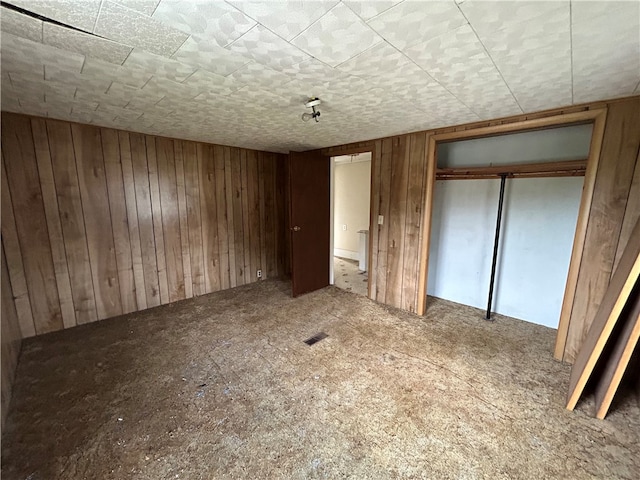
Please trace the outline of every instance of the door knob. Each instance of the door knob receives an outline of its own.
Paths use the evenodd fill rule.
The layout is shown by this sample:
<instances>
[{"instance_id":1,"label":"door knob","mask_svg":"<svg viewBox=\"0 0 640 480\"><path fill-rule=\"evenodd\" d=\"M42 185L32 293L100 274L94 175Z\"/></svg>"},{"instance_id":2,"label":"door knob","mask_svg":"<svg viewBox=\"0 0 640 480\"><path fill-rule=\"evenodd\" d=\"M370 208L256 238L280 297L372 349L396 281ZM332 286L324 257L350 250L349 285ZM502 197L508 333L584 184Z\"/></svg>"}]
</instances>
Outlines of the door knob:
<instances>
[{"instance_id":1,"label":"door knob","mask_svg":"<svg viewBox=\"0 0 640 480\"><path fill-rule=\"evenodd\" d=\"M290 229L295 232L302 230L301 229L301 227L297 226L295 226Z\"/></svg>"}]
</instances>

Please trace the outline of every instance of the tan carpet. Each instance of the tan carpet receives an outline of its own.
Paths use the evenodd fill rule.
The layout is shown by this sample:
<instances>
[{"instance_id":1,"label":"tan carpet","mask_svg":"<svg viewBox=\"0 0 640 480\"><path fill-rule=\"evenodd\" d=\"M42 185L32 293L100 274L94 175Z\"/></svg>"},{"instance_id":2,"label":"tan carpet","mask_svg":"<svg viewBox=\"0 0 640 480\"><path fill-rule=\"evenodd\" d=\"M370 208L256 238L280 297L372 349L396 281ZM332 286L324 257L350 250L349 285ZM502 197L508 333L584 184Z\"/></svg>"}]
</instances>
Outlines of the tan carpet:
<instances>
[{"instance_id":1,"label":"tan carpet","mask_svg":"<svg viewBox=\"0 0 640 480\"><path fill-rule=\"evenodd\" d=\"M2 445L2 479L91 479L338 478L529 479L640 478L640 411L634 398L617 404L605 422L592 418L592 400L582 402L574 413L563 409L570 368L551 359L554 330L497 315L494 323L484 321L479 310L439 300L432 301L425 319L392 309L332 287L294 299L289 296L289 283L266 281L25 341ZM322 330L330 336L310 347L302 342Z\"/></svg>"}]
</instances>

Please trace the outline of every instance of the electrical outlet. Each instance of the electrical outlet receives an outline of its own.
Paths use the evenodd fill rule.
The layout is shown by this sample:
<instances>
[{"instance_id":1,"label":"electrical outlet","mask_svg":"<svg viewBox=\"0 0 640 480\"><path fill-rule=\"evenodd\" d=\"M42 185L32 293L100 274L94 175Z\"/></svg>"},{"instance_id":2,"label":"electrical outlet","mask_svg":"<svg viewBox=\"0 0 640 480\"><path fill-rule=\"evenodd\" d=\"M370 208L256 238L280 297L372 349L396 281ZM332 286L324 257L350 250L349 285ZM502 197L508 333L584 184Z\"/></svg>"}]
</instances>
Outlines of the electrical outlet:
<instances>
[{"instance_id":1,"label":"electrical outlet","mask_svg":"<svg viewBox=\"0 0 640 480\"><path fill-rule=\"evenodd\" d=\"M343 226L342 224L342 229L343 231L347 231L347 226L345 223Z\"/></svg>"},{"instance_id":2,"label":"electrical outlet","mask_svg":"<svg viewBox=\"0 0 640 480\"><path fill-rule=\"evenodd\" d=\"M262 278L262 270L258 269L260 270L257 270L257 278Z\"/></svg>"},{"instance_id":3,"label":"electrical outlet","mask_svg":"<svg viewBox=\"0 0 640 480\"><path fill-rule=\"evenodd\" d=\"M378 218L378 225L383 225L383 221L384 219L383 215L379 215Z\"/></svg>"}]
</instances>

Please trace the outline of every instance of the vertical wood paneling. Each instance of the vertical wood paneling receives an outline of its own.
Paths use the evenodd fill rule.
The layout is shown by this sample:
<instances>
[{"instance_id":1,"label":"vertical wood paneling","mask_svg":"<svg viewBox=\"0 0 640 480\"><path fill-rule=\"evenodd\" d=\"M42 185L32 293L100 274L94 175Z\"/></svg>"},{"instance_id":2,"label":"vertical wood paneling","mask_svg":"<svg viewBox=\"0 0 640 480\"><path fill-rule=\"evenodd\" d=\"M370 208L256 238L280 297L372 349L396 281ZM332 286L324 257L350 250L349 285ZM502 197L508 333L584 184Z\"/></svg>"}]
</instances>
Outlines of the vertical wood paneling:
<instances>
[{"instance_id":1,"label":"vertical wood paneling","mask_svg":"<svg viewBox=\"0 0 640 480\"><path fill-rule=\"evenodd\" d=\"M275 247L273 254L274 269L271 275L276 276L280 274L285 275L290 275L291 271L290 261L291 243L290 227L289 222L290 220L288 208L290 204L289 171L289 165L288 156L276 154L270 154L272 159L274 180L275 184L275 202L272 207L273 211L273 227L275 238Z\"/></svg>"},{"instance_id":2,"label":"vertical wood paneling","mask_svg":"<svg viewBox=\"0 0 640 480\"><path fill-rule=\"evenodd\" d=\"M393 157L391 171L391 184L389 218L389 236L387 244L387 268L386 303L398 307L402 307L402 292L404 264L404 253L406 220L408 178L410 161L409 154L408 136L401 136L393 139Z\"/></svg>"},{"instance_id":3,"label":"vertical wood paneling","mask_svg":"<svg viewBox=\"0 0 640 480\"><path fill-rule=\"evenodd\" d=\"M633 101L614 104L609 107L602 147L583 252L583 260L580 267L577 285L565 349L564 361L573 362L585 337L610 281L628 200L640 142L640 98ZM639 207L631 206L634 210Z\"/></svg>"},{"instance_id":4,"label":"vertical wood paneling","mask_svg":"<svg viewBox=\"0 0 640 480\"><path fill-rule=\"evenodd\" d=\"M160 293L160 300L162 304L169 303L169 289L166 262L164 236L162 221L162 211L160 199L159 183L157 165L157 157L155 137L146 136L146 143L147 162L149 179L149 188L151 199L151 207L157 264L158 281Z\"/></svg>"},{"instance_id":5,"label":"vertical wood paneling","mask_svg":"<svg viewBox=\"0 0 640 480\"><path fill-rule=\"evenodd\" d=\"M243 268L244 284L249 283L251 279L251 235L249 213L249 196L248 191L249 187L248 182L248 151L243 150L240 152L241 164L241 185L242 207L242 215L243 221L242 226L244 259Z\"/></svg>"},{"instance_id":6,"label":"vertical wood paneling","mask_svg":"<svg viewBox=\"0 0 640 480\"><path fill-rule=\"evenodd\" d=\"M180 235L179 209L174 151L174 141L158 137L156 141L156 150L158 174L160 203L164 245L164 249L169 302L177 301L185 298L184 273L182 255L182 245Z\"/></svg>"},{"instance_id":7,"label":"vertical wood paneling","mask_svg":"<svg viewBox=\"0 0 640 480\"><path fill-rule=\"evenodd\" d=\"M22 257L22 253L20 248L13 211L13 207L4 164L4 153L3 155L1 180L1 219L2 241L7 254L7 267L21 334L23 338L35 335L35 327Z\"/></svg>"},{"instance_id":8,"label":"vertical wood paneling","mask_svg":"<svg viewBox=\"0 0 640 480\"><path fill-rule=\"evenodd\" d=\"M0 289L1 287L1 303L0 307L1 327L0 333L1 343L1 424L3 429L8 410L13 387L13 383L20 353L22 336L13 299L4 246L2 247Z\"/></svg>"},{"instance_id":9,"label":"vertical wood paneling","mask_svg":"<svg viewBox=\"0 0 640 480\"><path fill-rule=\"evenodd\" d=\"M373 149L372 164L372 171L370 196L371 200L371 214L370 225L374 226L370 234L370 251L368 268L369 274L369 286L368 297L374 300L376 299L377 281L378 276L376 276L378 261L379 234L378 217L380 214L380 195L381 173L381 161L382 141L377 140Z\"/></svg>"},{"instance_id":10,"label":"vertical wood paneling","mask_svg":"<svg viewBox=\"0 0 640 480\"><path fill-rule=\"evenodd\" d=\"M203 145L198 147L198 157L200 169L200 202L202 226L202 237L204 264L205 281L206 291L209 292L220 290L220 270L216 194L215 165L213 155L213 147L210 145Z\"/></svg>"},{"instance_id":11,"label":"vertical wood paneling","mask_svg":"<svg viewBox=\"0 0 640 480\"><path fill-rule=\"evenodd\" d=\"M183 150L188 142L178 141L174 141L175 157L175 165L177 186L180 232L185 294L186 298L193 298L193 286L191 270L191 264L189 244L189 233L187 209Z\"/></svg>"},{"instance_id":12,"label":"vertical wood paneling","mask_svg":"<svg viewBox=\"0 0 640 480\"><path fill-rule=\"evenodd\" d=\"M258 164L258 188L259 208L260 240L260 267L263 272L263 278L266 278L266 260L267 256L266 251L265 223L266 219L265 202L265 188L264 167L265 161L263 152L258 152L257 162Z\"/></svg>"},{"instance_id":13,"label":"vertical wood paneling","mask_svg":"<svg viewBox=\"0 0 640 480\"><path fill-rule=\"evenodd\" d=\"M136 289L133 269L131 243L122 169L118 131L102 128L101 132L104 164L107 183L107 188L113 233L116 261L122 308L123 313L127 313L137 311Z\"/></svg>"},{"instance_id":14,"label":"vertical wood paneling","mask_svg":"<svg viewBox=\"0 0 640 480\"><path fill-rule=\"evenodd\" d=\"M380 168L379 213L383 218L383 224L378 226L378 243L376 277L376 283L375 300L382 303L386 303L387 277L387 259L389 232L389 222L391 183L392 155L393 151L391 138L382 139L380 162Z\"/></svg>"},{"instance_id":15,"label":"vertical wood paneling","mask_svg":"<svg viewBox=\"0 0 640 480\"><path fill-rule=\"evenodd\" d=\"M77 175L75 156L72 142L70 125L65 122L47 120L46 124L47 128L52 165L58 201L58 207L65 246L67 264L70 277L72 295L76 317L76 323L81 324L97 320L97 314L92 275L79 185Z\"/></svg>"},{"instance_id":16,"label":"vertical wood paneling","mask_svg":"<svg viewBox=\"0 0 640 480\"><path fill-rule=\"evenodd\" d=\"M220 262L219 268L220 274L220 288L225 289L230 288L229 243L225 180L225 151L229 147L215 146L213 148L214 156L216 209L217 215L218 237L218 251Z\"/></svg>"},{"instance_id":17,"label":"vertical wood paneling","mask_svg":"<svg viewBox=\"0 0 640 480\"><path fill-rule=\"evenodd\" d=\"M420 233L421 229L422 209L424 203L423 196L425 176L426 133L416 133L408 136L409 146L409 164L404 240L403 276L401 308L412 312L416 312L417 302L417 289L419 265Z\"/></svg>"},{"instance_id":18,"label":"vertical wood paneling","mask_svg":"<svg viewBox=\"0 0 640 480\"><path fill-rule=\"evenodd\" d=\"M145 136L140 134L130 133L131 155L135 188L135 194L138 216L138 225L147 305L149 307L157 306L161 304L157 261L151 200Z\"/></svg>"},{"instance_id":19,"label":"vertical wood paneling","mask_svg":"<svg viewBox=\"0 0 640 480\"><path fill-rule=\"evenodd\" d=\"M189 240L191 264L191 272L193 288L193 294L197 296L202 295L206 292L204 265L202 242L202 235L200 203L199 170L199 162L197 154L197 144L192 142L184 142L183 154L184 158L187 211L187 222L189 230Z\"/></svg>"},{"instance_id":20,"label":"vertical wood paneling","mask_svg":"<svg viewBox=\"0 0 640 480\"><path fill-rule=\"evenodd\" d=\"M16 226L34 321L35 333L40 334L64 328L57 287L52 255L37 166L30 123L27 117L5 113L2 124L2 151L5 162L5 166Z\"/></svg>"},{"instance_id":21,"label":"vertical wood paneling","mask_svg":"<svg viewBox=\"0 0 640 480\"><path fill-rule=\"evenodd\" d=\"M243 223L242 200L242 184L241 161L241 150L237 148L231 148L231 162L232 184L232 200L234 223L234 238L235 270L237 285L244 285L245 281L244 272L244 240Z\"/></svg>"},{"instance_id":22,"label":"vertical wood paneling","mask_svg":"<svg viewBox=\"0 0 640 480\"><path fill-rule=\"evenodd\" d=\"M139 309L147 309L147 300L143 262L138 220L138 216L134 177L130 141L128 133L124 132L118 132L122 173L123 178L128 222L129 235L131 248L132 266L135 284L135 288L136 304Z\"/></svg>"},{"instance_id":23,"label":"vertical wood paneling","mask_svg":"<svg viewBox=\"0 0 640 480\"><path fill-rule=\"evenodd\" d=\"M231 163L231 148L224 146L224 176L226 213L227 227L227 240L229 256L229 269L230 285L232 288L238 285L237 279L235 245L235 234L233 202L234 195L233 181Z\"/></svg>"},{"instance_id":24,"label":"vertical wood paneling","mask_svg":"<svg viewBox=\"0 0 640 480\"><path fill-rule=\"evenodd\" d=\"M7 256L7 283L23 337L131 312L257 280L251 272L271 263L273 277L285 263L279 258L283 253L277 250L279 208L284 209L284 198L278 190L284 183L276 177L282 156L228 147L144 135L98 127L3 113L2 148L2 240ZM266 231L272 234L268 243Z\"/></svg>"},{"instance_id":25,"label":"vertical wood paneling","mask_svg":"<svg viewBox=\"0 0 640 480\"><path fill-rule=\"evenodd\" d=\"M261 261L260 246L261 242L260 221L259 180L258 182L258 159L257 152L250 150L247 154L247 193L249 218L250 254L249 281L254 281L257 277L257 272L261 267Z\"/></svg>"},{"instance_id":26,"label":"vertical wood paneling","mask_svg":"<svg viewBox=\"0 0 640 480\"><path fill-rule=\"evenodd\" d=\"M100 130L95 127L72 124L72 136L82 203L93 283L98 319L108 318L122 314L122 309L113 235L110 219L110 212L102 150Z\"/></svg>"},{"instance_id":27,"label":"vertical wood paneling","mask_svg":"<svg viewBox=\"0 0 640 480\"><path fill-rule=\"evenodd\" d=\"M633 179L631 184L627 201L619 239L616 251L616 255L613 268L614 273L623 252L631 235L633 228L640 217L640 202L640 149L635 163Z\"/></svg>"},{"instance_id":28,"label":"vertical wood paneling","mask_svg":"<svg viewBox=\"0 0 640 480\"><path fill-rule=\"evenodd\" d=\"M53 262L64 327L69 328L76 325L76 317L74 308L64 242L58 209L58 205L50 155L50 151L45 121L41 119L32 119L31 123L39 175L43 198L44 207L52 253Z\"/></svg>"},{"instance_id":29,"label":"vertical wood paneling","mask_svg":"<svg viewBox=\"0 0 640 480\"><path fill-rule=\"evenodd\" d=\"M276 164L274 160L275 156L271 154L265 154L264 174L265 194L264 200L265 206L265 241L267 254L266 265L266 273L267 277L274 277L277 271L276 256L277 247L276 236ZM291 235L288 230L286 235Z\"/></svg>"}]
</instances>

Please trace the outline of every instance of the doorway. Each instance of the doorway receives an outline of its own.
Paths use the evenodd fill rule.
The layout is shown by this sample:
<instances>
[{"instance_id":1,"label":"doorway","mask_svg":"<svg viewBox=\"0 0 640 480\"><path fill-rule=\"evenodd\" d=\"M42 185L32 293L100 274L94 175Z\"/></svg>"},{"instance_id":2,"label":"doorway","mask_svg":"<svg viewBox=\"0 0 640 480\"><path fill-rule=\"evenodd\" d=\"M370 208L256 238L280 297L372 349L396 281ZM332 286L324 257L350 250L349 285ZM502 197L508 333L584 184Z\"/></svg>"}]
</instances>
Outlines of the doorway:
<instances>
[{"instance_id":1,"label":"doorway","mask_svg":"<svg viewBox=\"0 0 640 480\"><path fill-rule=\"evenodd\" d=\"M330 284L355 294L367 296L369 280L369 234L371 187L371 151L356 154L331 157L331 166L330 263Z\"/></svg>"}]
</instances>

